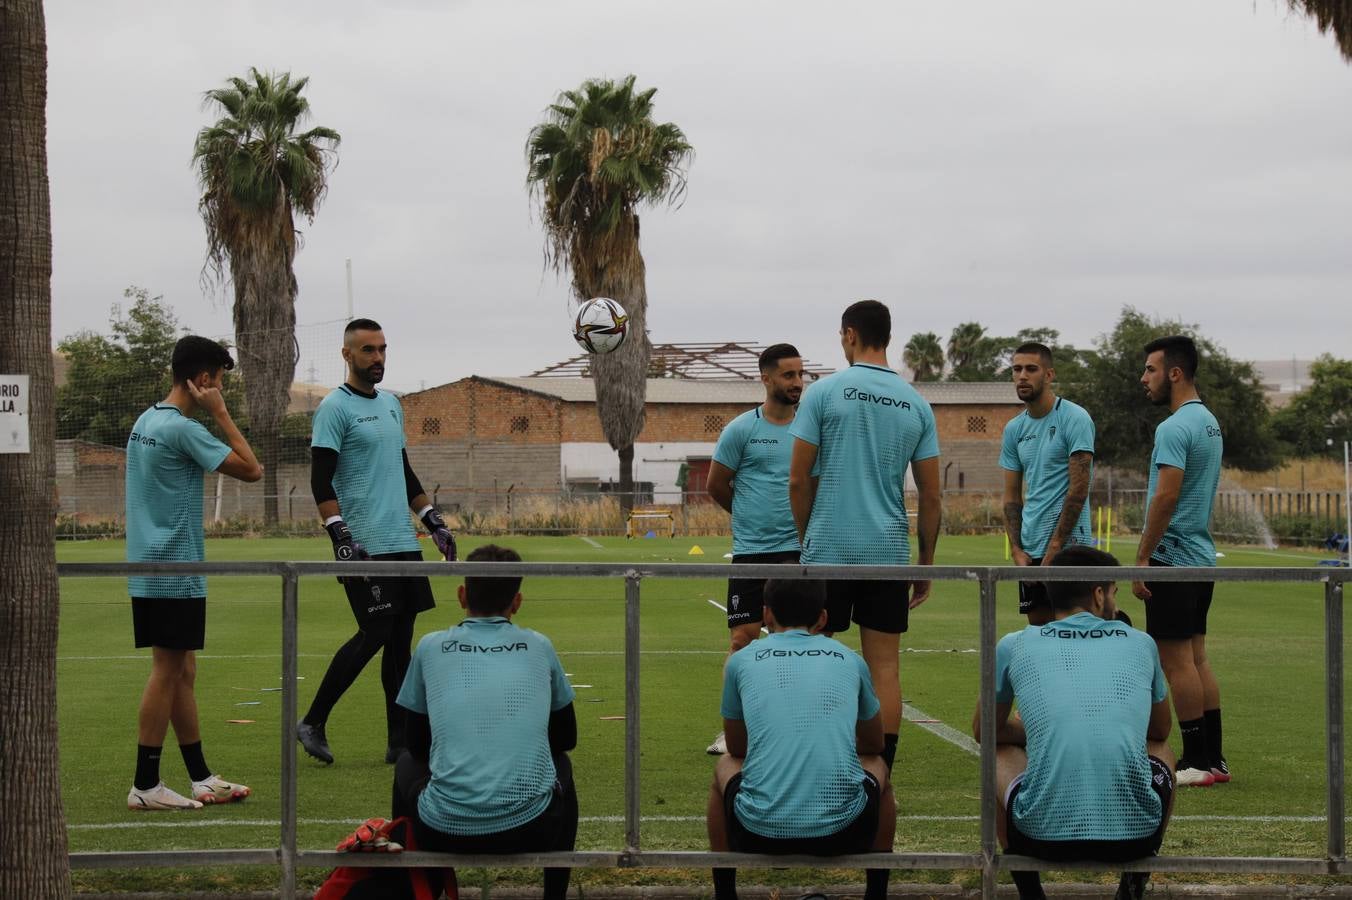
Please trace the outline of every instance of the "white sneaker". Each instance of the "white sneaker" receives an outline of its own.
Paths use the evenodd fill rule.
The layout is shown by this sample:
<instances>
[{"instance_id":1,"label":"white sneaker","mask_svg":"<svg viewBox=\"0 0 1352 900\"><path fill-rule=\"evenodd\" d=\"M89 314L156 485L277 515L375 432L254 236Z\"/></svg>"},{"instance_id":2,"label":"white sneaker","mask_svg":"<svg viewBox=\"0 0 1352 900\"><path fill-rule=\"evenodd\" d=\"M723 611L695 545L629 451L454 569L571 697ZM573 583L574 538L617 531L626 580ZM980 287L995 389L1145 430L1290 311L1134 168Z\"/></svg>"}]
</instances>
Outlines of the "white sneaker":
<instances>
[{"instance_id":1,"label":"white sneaker","mask_svg":"<svg viewBox=\"0 0 1352 900\"><path fill-rule=\"evenodd\" d=\"M1215 784L1215 776L1209 771L1189 767L1176 770L1175 775L1175 784L1179 787L1191 786L1198 787L1209 787Z\"/></svg>"},{"instance_id":2,"label":"white sneaker","mask_svg":"<svg viewBox=\"0 0 1352 900\"><path fill-rule=\"evenodd\" d=\"M245 799L251 794L251 789L244 785L231 783L214 774L207 779L192 782L191 790L194 801L198 801L202 804L215 804L228 803Z\"/></svg>"},{"instance_id":3,"label":"white sneaker","mask_svg":"<svg viewBox=\"0 0 1352 900\"><path fill-rule=\"evenodd\" d=\"M161 781L153 788L146 790L139 790L133 786L128 795L127 802L128 809L145 811L166 810L189 810L202 808L203 803L186 798L169 788Z\"/></svg>"},{"instance_id":4,"label":"white sneaker","mask_svg":"<svg viewBox=\"0 0 1352 900\"><path fill-rule=\"evenodd\" d=\"M710 755L720 756L728 752L725 735L723 732L720 732L708 748L706 752Z\"/></svg>"}]
</instances>

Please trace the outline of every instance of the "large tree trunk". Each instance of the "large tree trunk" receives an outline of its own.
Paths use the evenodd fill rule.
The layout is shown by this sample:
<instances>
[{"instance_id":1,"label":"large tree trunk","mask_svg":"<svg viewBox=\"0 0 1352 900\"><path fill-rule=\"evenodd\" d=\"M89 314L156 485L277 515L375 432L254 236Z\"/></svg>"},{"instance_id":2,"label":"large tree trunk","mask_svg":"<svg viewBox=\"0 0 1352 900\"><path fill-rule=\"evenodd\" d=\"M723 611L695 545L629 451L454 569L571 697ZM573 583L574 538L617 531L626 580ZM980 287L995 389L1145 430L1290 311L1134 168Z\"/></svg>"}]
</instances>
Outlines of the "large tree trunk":
<instances>
[{"instance_id":1,"label":"large tree trunk","mask_svg":"<svg viewBox=\"0 0 1352 900\"><path fill-rule=\"evenodd\" d=\"M269 526L278 522L278 476L281 460L281 427L286 414L296 361L294 304L298 289L292 268L295 247L293 224L289 210L277 210L277 227L264 229L275 237L261 248L247 247L230 257L235 296L233 315L240 368L243 377L248 414L249 439L263 465L264 519Z\"/></svg>"},{"instance_id":2,"label":"large tree trunk","mask_svg":"<svg viewBox=\"0 0 1352 900\"><path fill-rule=\"evenodd\" d=\"M0 454L0 655L0 863L0 898L65 898L71 895L64 815L60 792L57 742L55 657L58 628L58 595L54 547L54 391L51 346L51 232L45 132L46 70L45 22L40 0L0 0L0 318L0 373L30 376L29 419L30 454Z\"/></svg>"}]
</instances>

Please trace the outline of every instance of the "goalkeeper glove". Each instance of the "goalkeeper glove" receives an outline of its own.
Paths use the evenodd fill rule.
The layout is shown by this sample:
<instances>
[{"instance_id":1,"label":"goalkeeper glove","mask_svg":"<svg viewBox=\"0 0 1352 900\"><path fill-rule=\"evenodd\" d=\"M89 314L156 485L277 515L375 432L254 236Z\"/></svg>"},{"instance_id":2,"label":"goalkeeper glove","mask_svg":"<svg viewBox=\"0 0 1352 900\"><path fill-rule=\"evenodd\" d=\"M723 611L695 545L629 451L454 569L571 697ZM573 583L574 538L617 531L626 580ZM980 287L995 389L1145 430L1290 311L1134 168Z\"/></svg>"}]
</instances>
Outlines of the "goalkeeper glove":
<instances>
[{"instance_id":1,"label":"goalkeeper glove","mask_svg":"<svg viewBox=\"0 0 1352 900\"><path fill-rule=\"evenodd\" d=\"M454 536L446 525L439 511L434 507L430 505L422 511L420 518L439 551L447 561L455 561L457 557L457 550Z\"/></svg>"},{"instance_id":2,"label":"goalkeeper glove","mask_svg":"<svg viewBox=\"0 0 1352 900\"><path fill-rule=\"evenodd\" d=\"M332 540L335 559L339 561L355 561L366 560L371 558L365 547L354 539L348 526L341 517L336 516L325 523L325 528ZM337 578L340 584L346 584L348 580L341 576ZM363 576L362 581L368 580Z\"/></svg>"}]
</instances>

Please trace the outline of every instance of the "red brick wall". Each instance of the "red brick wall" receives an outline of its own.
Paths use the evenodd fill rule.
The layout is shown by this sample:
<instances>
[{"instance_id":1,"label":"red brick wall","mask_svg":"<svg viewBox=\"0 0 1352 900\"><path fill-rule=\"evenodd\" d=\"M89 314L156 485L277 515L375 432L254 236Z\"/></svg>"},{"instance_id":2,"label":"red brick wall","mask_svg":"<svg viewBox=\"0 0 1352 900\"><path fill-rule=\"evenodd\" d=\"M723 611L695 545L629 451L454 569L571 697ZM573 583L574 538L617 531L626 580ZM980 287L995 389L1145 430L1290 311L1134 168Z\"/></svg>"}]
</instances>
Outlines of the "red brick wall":
<instances>
[{"instance_id":1,"label":"red brick wall","mask_svg":"<svg viewBox=\"0 0 1352 900\"><path fill-rule=\"evenodd\" d=\"M407 439L410 446L472 439L487 441L508 441L525 444L558 444L560 440L560 408L563 404L557 399L489 384L473 379L465 379L452 384L402 397Z\"/></svg>"},{"instance_id":2,"label":"red brick wall","mask_svg":"<svg viewBox=\"0 0 1352 900\"><path fill-rule=\"evenodd\" d=\"M646 406L645 425L637 440L648 443L703 441L716 441L724 426L734 418L754 406L754 404L650 404ZM563 405L562 442L600 442L605 440L594 406L590 403L569 403Z\"/></svg>"},{"instance_id":3,"label":"red brick wall","mask_svg":"<svg viewBox=\"0 0 1352 900\"><path fill-rule=\"evenodd\" d=\"M941 451L946 450L947 442L987 440L998 446L1005 424L1023 408L1021 403L1012 403L1007 405L942 405L934 407L937 428Z\"/></svg>"}]
</instances>

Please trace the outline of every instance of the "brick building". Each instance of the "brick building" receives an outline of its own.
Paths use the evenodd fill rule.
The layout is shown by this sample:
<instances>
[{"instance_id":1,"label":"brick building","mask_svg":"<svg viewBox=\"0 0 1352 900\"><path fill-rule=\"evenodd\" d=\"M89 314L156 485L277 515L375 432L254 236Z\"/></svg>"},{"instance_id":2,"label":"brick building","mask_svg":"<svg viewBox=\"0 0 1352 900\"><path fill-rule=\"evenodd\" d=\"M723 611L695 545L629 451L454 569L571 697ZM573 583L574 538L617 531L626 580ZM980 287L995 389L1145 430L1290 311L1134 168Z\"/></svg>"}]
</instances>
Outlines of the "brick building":
<instances>
[{"instance_id":1,"label":"brick building","mask_svg":"<svg viewBox=\"0 0 1352 900\"><path fill-rule=\"evenodd\" d=\"M618 458L603 436L596 413L593 381L582 377L473 377L402 396L410 459L428 491L437 490L440 502L471 507L508 490L522 493L597 490L618 480ZM684 464L691 476L686 489L699 490L719 433L730 420L764 400L764 390L759 381L727 381L657 378L648 380L645 426L635 446L634 480L660 502L679 500L678 479ZM943 456L942 469L947 489L998 490L1002 482L997 463L1000 434L1005 422L1022 407L1007 383L931 383L915 385L935 410Z\"/></svg>"}]
</instances>

